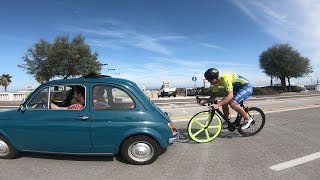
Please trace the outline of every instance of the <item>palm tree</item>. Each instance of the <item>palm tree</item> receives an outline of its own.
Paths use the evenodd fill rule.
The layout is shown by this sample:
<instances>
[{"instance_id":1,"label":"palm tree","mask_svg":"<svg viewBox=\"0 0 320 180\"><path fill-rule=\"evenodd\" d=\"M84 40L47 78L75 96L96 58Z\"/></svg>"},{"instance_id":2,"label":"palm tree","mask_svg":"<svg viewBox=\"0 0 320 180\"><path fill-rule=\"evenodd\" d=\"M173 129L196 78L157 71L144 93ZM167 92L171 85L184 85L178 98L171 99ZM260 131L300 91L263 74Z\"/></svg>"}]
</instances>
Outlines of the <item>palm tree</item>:
<instances>
[{"instance_id":1,"label":"palm tree","mask_svg":"<svg viewBox=\"0 0 320 180\"><path fill-rule=\"evenodd\" d=\"M8 74L2 74L1 78L0 76L1 87L2 85L5 89L5 93L7 90L7 88L12 81L11 78L13 77Z\"/></svg>"}]
</instances>

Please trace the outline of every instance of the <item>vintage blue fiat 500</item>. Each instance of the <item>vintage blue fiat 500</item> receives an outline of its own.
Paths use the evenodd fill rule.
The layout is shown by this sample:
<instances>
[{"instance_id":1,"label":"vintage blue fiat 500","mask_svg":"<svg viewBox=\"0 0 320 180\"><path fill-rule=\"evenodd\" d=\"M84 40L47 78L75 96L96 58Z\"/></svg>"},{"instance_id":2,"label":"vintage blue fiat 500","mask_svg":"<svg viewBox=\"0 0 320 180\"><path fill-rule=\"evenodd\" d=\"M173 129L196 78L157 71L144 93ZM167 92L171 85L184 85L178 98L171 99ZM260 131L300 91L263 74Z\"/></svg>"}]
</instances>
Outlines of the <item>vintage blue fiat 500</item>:
<instances>
[{"instance_id":1,"label":"vintage blue fiat 500","mask_svg":"<svg viewBox=\"0 0 320 180\"><path fill-rule=\"evenodd\" d=\"M0 158L4 158L9 159L18 157L19 152L34 152L68 154L113 155L120 154L126 162L133 164L149 164L155 161L164 150L178 139L179 134L178 130L174 127L167 113L165 113L150 100L139 88L134 82L128 80L99 75L81 77L80 78L56 80L50 81L41 85L33 92L29 96L19 109L9 110L0 112ZM78 89L82 89L82 94Z\"/></svg>"}]
</instances>

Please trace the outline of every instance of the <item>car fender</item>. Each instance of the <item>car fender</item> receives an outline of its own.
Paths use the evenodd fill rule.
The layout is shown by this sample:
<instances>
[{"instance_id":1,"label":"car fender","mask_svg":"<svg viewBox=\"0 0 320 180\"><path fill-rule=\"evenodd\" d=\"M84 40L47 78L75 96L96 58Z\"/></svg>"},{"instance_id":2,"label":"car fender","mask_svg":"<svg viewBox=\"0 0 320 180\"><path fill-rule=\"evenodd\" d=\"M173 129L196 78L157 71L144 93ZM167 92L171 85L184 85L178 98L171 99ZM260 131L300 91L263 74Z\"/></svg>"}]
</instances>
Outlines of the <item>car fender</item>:
<instances>
[{"instance_id":1,"label":"car fender","mask_svg":"<svg viewBox=\"0 0 320 180\"><path fill-rule=\"evenodd\" d=\"M17 145L13 139L9 138L9 137L1 128L0 130L0 135L7 139L16 150L19 150L20 149L18 145Z\"/></svg>"},{"instance_id":2,"label":"car fender","mask_svg":"<svg viewBox=\"0 0 320 180\"><path fill-rule=\"evenodd\" d=\"M159 144L162 148L164 148L168 147L168 144L167 139L158 132L155 130L151 128L147 128L143 127L144 128L137 128L139 127L131 129L124 133L124 139L122 139L121 143L125 141L125 139L126 139L132 136L139 135L144 135L149 136L155 139Z\"/></svg>"}]
</instances>

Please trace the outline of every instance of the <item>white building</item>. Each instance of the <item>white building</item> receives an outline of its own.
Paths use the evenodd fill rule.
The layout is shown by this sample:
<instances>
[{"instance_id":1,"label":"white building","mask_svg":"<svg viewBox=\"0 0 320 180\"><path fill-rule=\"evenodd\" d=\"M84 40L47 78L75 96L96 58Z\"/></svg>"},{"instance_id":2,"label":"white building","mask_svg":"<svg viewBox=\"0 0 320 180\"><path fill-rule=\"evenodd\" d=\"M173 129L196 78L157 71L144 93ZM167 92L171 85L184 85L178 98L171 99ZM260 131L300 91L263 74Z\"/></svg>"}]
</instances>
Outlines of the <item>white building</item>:
<instances>
[{"instance_id":1,"label":"white building","mask_svg":"<svg viewBox=\"0 0 320 180\"><path fill-rule=\"evenodd\" d=\"M34 88L30 85L28 85L25 90L20 90L14 93L4 92L0 92L0 101L24 101L28 96L32 91L33 93Z\"/></svg>"}]
</instances>

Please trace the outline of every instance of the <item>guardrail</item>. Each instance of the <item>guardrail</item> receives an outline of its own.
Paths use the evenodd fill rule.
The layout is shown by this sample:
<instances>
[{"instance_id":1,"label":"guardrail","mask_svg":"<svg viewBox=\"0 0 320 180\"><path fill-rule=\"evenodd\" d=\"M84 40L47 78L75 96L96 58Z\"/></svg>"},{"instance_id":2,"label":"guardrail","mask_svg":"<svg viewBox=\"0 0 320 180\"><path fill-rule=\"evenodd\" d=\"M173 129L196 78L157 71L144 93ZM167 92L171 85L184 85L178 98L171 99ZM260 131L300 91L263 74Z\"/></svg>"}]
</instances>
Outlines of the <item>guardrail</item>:
<instances>
[{"instance_id":1,"label":"guardrail","mask_svg":"<svg viewBox=\"0 0 320 180\"><path fill-rule=\"evenodd\" d=\"M27 98L30 93L9 93L3 92L1 93L0 94L0 101L23 101Z\"/></svg>"}]
</instances>

